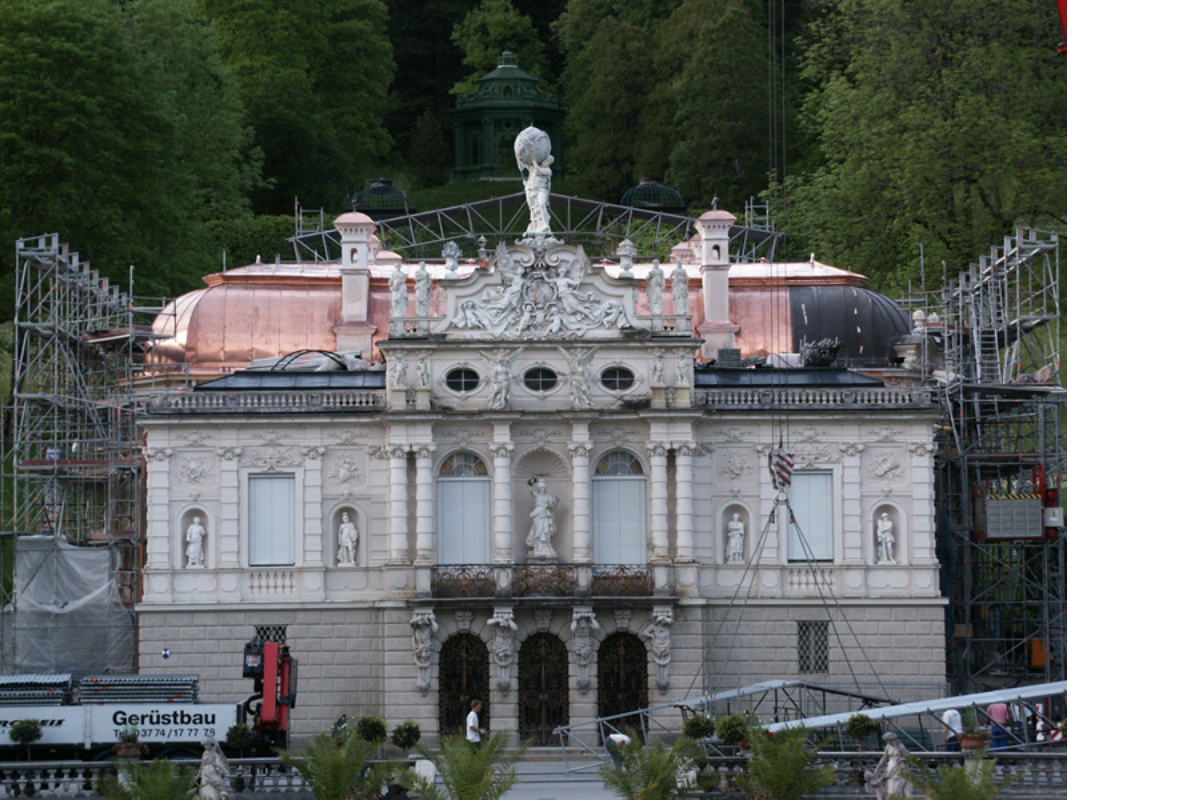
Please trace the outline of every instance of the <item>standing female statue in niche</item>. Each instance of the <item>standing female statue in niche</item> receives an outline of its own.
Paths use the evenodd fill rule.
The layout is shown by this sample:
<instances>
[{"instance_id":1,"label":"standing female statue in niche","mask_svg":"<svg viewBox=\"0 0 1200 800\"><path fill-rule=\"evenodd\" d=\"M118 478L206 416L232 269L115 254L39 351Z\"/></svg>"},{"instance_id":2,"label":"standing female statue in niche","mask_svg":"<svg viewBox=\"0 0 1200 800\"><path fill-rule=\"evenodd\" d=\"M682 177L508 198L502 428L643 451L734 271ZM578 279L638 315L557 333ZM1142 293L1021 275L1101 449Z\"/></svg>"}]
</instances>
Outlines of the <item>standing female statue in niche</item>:
<instances>
[{"instance_id":1,"label":"standing female statue in niche","mask_svg":"<svg viewBox=\"0 0 1200 800\"><path fill-rule=\"evenodd\" d=\"M187 545L186 548L187 568L199 568L204 566L204 554L203 545L206 532L199 516L195 516L185 535Z\"/></svg>"},{"instance_id":2,"label":"standing female statue in niche","mask_svg":"<svg viewBox=\"0 0 1200 800\"><path fill-rule=\"evenodd\" d=\"M553 511L558 503L558 497L550 494L543 479L539 478L531 478L529 483L534 501L534 508L530 515L532 520L531 529L526 539L526 546L531 548L530 557L537 559L556 559L557 554L552 545L552 539L556 532L556 527L553 517Z\"/></svg>"}]
</instances>

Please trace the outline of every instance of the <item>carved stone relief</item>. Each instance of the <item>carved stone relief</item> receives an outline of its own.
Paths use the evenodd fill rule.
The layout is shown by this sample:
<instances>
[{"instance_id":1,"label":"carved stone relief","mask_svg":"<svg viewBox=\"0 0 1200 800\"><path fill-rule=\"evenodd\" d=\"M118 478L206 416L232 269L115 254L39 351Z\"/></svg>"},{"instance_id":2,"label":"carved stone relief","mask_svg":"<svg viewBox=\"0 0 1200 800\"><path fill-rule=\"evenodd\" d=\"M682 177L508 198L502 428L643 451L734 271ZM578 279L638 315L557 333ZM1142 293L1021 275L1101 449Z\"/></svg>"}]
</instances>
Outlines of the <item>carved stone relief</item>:
<instances>
[{"instance_id":1,"label":"carved stone relief","mask_svg":"<svg viewBox=\"0 0 1200 800\"><path fill-rule=\"evenodd\" d=\"M410 622L413 631L412 642L415 663L418 669L418 679L417 684L419 691L423 694L427 693L431 683L432 647L433 636L440 630L432 609L416 609Z\"/></svg>"},{"instance_id":2,"label":"carved stone relief","mask_svg":"<svg viewBox=\"0 0 1200 800\"><path fill-rule=\"evenodd\" d=\"M906 460L902 453L890 450L873 451L864 459L864 474L869 484L879 488L882 494L889 495L897 487L905 483L907 477Z\"/></svg>"}]
</instances>

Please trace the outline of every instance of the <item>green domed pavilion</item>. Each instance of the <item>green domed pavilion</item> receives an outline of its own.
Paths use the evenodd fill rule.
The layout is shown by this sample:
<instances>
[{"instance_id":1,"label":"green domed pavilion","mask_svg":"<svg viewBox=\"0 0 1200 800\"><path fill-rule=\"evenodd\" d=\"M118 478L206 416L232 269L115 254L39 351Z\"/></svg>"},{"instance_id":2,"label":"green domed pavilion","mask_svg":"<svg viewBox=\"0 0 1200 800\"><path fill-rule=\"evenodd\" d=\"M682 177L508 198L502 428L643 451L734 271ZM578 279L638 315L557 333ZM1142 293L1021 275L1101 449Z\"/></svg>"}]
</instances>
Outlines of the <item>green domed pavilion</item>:
<instances>
[{"instance_id":1,"label":"green domed pavilion","mask_svg":"<svg viewBox=\"0 0 1200 800\"><path fill-rule=\"evenodd\" d=\"M513 152L513 142L520 131L531 124L546 131L550 136L555 159L554 170L562 175L563 163L562 123L564 114L556 95L541 89L538 79L520 69L516 57L511 51L505 50L496 69L479 79L475 91L458 98L453 115L455 142L455 180L468 180L493 177L515 177L519 175Z\"/></svg>"}]
</instances>

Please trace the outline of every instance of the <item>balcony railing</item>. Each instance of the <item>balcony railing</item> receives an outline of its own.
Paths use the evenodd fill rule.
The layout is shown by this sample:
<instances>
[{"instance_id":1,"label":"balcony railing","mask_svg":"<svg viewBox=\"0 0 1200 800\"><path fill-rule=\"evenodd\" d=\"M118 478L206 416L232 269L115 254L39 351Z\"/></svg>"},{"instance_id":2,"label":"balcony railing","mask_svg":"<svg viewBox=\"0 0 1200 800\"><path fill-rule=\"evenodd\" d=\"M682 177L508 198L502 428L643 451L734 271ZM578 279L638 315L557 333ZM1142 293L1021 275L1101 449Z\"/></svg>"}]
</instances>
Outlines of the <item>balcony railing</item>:
<instances>
[{"instance_id":1,"label":"balcony railing","mask_svg":"<svg viewBox=\"0 0 1200 800\"><path fill-rule=\"evenodd\" d=\"M695 406L728 411L764 409L834 409L853 408L858 409L881 408L932 408L933 400L931 392L924 388L820 389L805 389L782 387L741 388L740 387L695 389Z\"/></svg>"},{"instance_id":2,"label":"balcony railing","mask_svg":"<svg viewBox=\"0 0 1200 800\"><path fill-rule=\"evenodd\" d=\"M476 564L449 564L432 566L431 593L434 598L490 598L498 596L497 587L506 585L508 578L501 580L497 573L503 569L506 576L511 574L511 597L555 597L569 598L582 595L596 597L648 597L654 595L654 575L648 565L602 565L559 563L524 563L510 565Z\"/></svg>"},{"instance_id":3,"label":"balcony railing","mask_svg":"<svg viewBox=\"0 0 1200 800\"><path fill-rule=\"evenodd\" d=\"M357 413L381 410L387 405L383 393L371 390L346 390L342 391L301 392L290 391L198 392L165 396L150 403L148 412L158 414L238 414L327 413Z\"/></svg>"}]
</instances>

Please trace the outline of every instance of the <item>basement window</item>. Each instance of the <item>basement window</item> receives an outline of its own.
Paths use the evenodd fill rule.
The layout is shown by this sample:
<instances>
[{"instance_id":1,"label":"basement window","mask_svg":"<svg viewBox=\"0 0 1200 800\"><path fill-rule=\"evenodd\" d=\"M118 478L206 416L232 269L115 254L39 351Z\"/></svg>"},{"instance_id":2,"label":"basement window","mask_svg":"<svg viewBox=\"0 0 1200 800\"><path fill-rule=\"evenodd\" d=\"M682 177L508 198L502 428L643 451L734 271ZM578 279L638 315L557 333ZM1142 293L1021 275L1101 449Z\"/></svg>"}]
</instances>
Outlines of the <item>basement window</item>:
<instances>
[{"instance_id":1,"label":"basement window","mask_svg":"<svg viewBox=\"0 0 1200 800\"><path fill-rule=\"evenodd\" d=\"M798 671L802 674L811 674L816 673L825 674L829 673L829 640L828 621L803 621L798 623Z\"/></svg>"}]
</instances>

